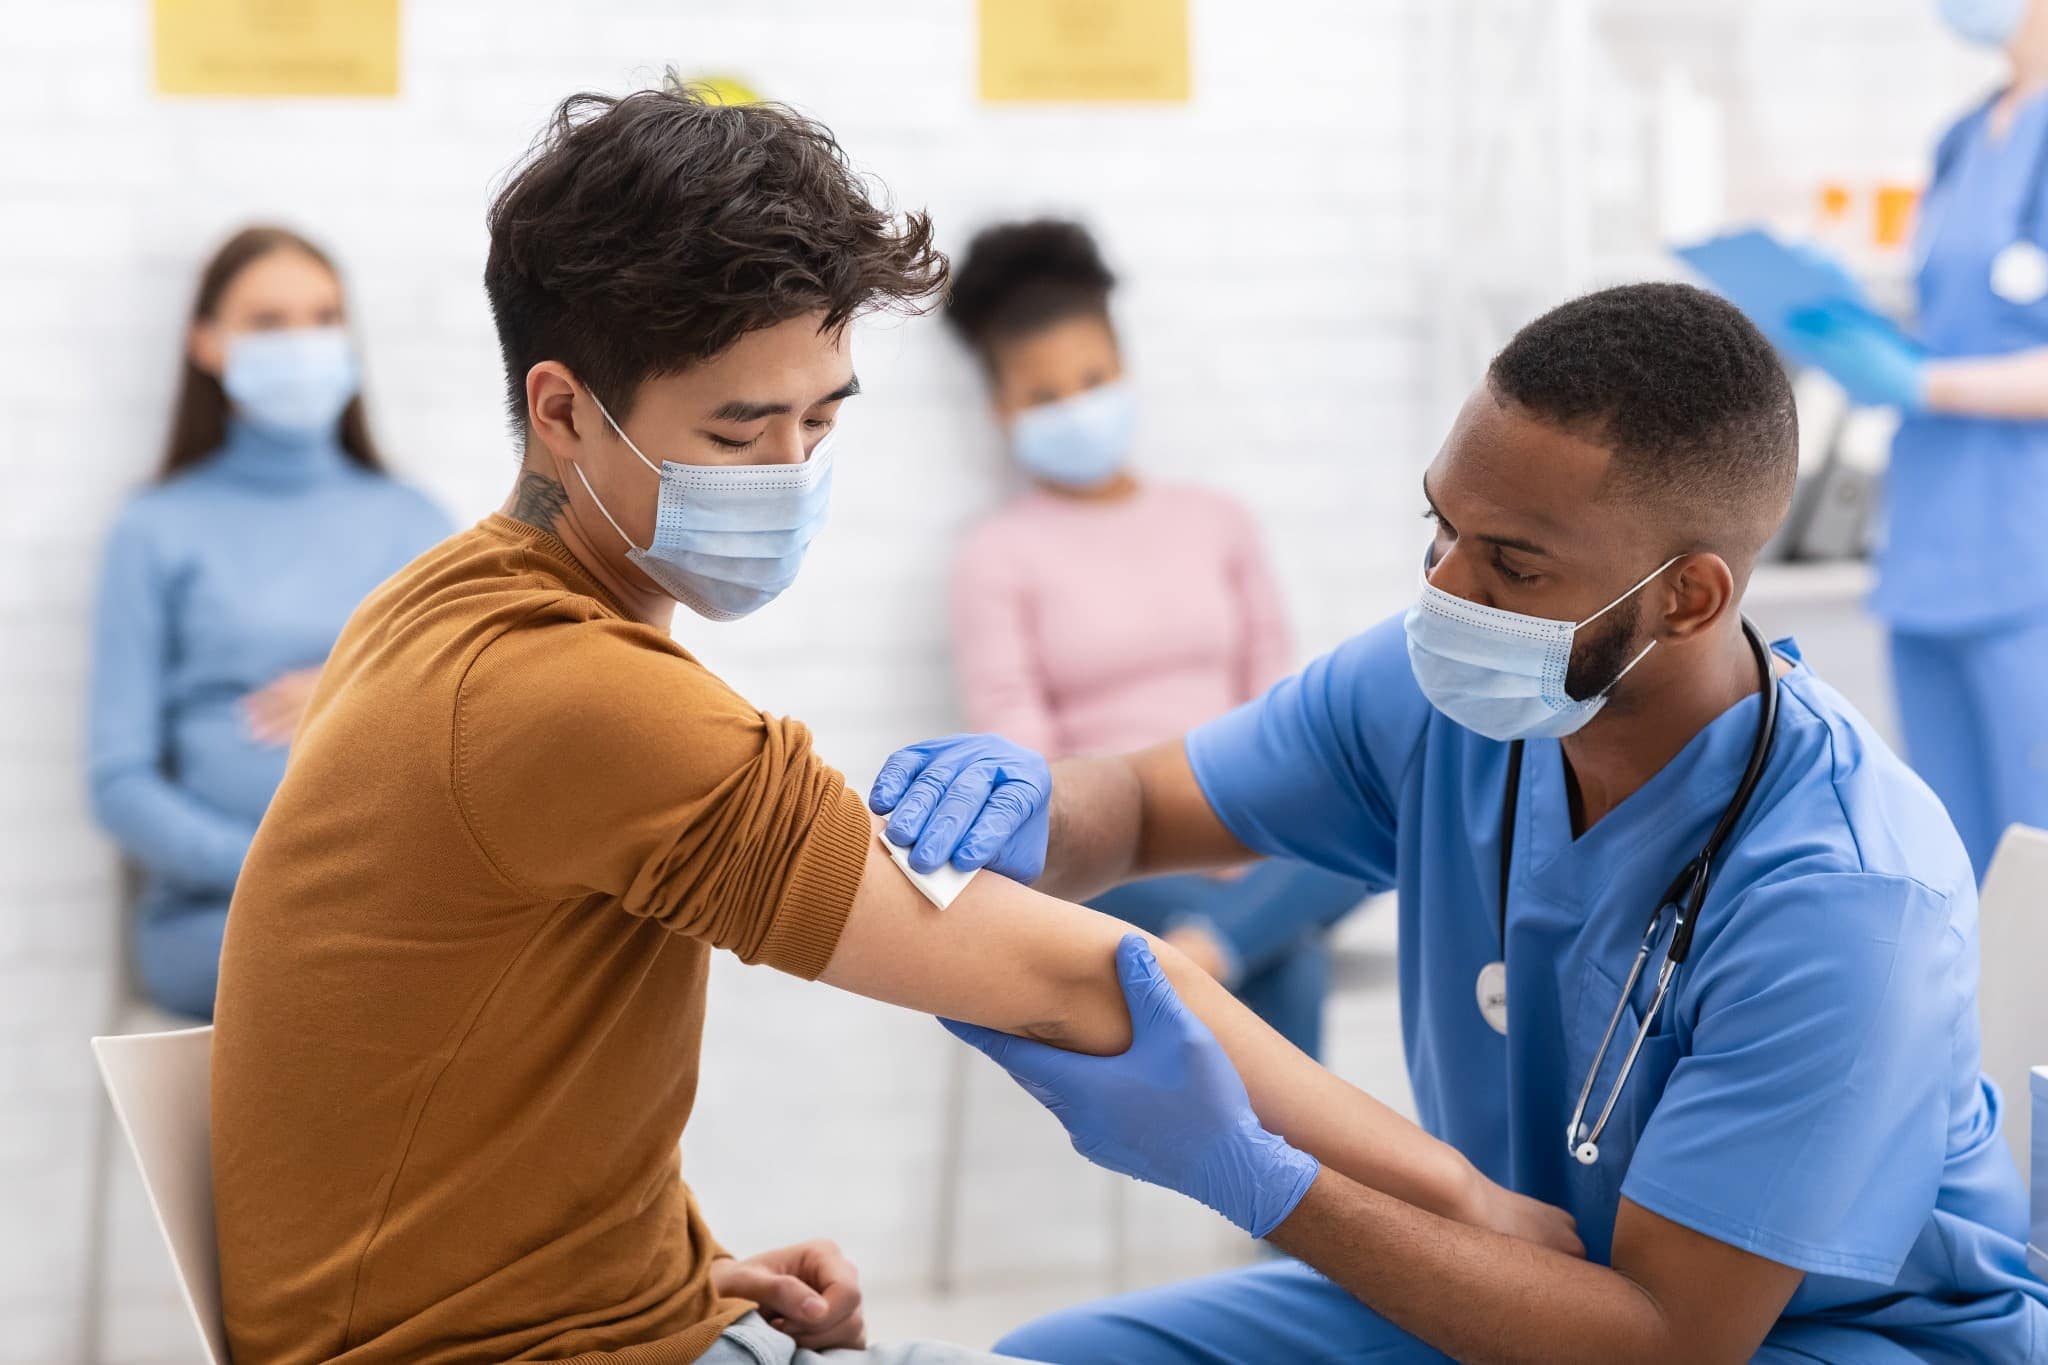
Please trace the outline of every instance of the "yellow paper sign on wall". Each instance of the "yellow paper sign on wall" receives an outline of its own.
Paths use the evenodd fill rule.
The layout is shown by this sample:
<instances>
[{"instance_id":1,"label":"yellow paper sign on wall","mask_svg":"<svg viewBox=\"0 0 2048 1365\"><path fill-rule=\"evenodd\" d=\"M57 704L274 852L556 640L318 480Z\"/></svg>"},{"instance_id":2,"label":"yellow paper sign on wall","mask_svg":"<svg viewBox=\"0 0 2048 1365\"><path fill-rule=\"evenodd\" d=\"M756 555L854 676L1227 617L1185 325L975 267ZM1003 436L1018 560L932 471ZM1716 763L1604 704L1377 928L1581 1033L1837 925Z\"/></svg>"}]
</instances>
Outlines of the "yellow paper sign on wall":
<instances>
[{"instance_id":1,"label":"yellow paper sign on wall","mask_svg":"<svg viewBox=\"0 0 2048 1365\"><path fill-rule=\"evenodd\" d=\"M391 96L399 90L399 0L154 0L154 62L156 91L168 95L237 96Z\"/></svg>"},{"instance_id":2,"label":"yellow paper sign on wall","mask_svg":"<svg viewBox=\"0 0 2048 1365\"><path fill-rule=\"evenodd\" d=\"M980 0L980 93L989 102L1185 102L1190 93L1188 0Z\"/></svg>"}]
</instances>

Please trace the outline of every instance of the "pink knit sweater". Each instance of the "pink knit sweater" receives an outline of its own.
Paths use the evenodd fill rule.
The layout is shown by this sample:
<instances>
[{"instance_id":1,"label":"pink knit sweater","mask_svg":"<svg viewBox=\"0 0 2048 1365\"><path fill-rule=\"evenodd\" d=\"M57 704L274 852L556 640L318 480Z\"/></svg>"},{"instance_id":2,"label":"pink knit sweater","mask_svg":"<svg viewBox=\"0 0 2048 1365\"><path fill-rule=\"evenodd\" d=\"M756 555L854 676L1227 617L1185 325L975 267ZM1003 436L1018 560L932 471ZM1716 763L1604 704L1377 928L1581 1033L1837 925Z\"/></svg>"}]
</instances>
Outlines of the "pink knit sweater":
<instances>
[{"instance_id":1,"label":"pink knit sweater","mask_svg":"<svg viewBox=\"0 0 2048 1365\"><path fill-rule=\"evenodd\" d=\"M971 531L959 551L952 580L952 622L956 664L970 728L997 732L1054 756L1121 751L1168 739L1256 695L1291 667L1290 646L1284 611L1253 521L1243 507L1225 495L1195 487L1145 484L1128 498L1100 503L1034 490L999 510Z\"/></svg>"}]
</instances>

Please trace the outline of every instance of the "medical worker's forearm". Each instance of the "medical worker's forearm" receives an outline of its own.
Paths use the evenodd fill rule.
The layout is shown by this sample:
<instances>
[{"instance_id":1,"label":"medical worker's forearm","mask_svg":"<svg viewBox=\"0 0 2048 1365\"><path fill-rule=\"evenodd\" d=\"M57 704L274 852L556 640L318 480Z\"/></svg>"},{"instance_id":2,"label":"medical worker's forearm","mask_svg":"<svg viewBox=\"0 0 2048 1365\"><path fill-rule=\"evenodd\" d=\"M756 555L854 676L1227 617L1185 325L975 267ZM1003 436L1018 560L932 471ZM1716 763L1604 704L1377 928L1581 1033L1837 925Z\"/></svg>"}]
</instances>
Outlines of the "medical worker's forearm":
<instances>
[{"instance_id":1,"label":"medical worker's forearm","mask_svg":"<svg viewBox=\"0 0 2048 1365\"><path fill-rule=\"evenodd\" d=\"M2036 348L2001 356L1928 362L1926 373L1926 406L1932 411L1956 415L2025 420L2048 420L2048 348Z\"/></svg>"},{"instance_id":2,"label":"medical worker's forearm","mask_svg":"<svg viewBox=\"0 0 2048 1365\"><path fill-rule=\"evenodd\" d=\"M1045 869L1034 885L1050 894L1078 900L1135 877L1234 865L1254 856L1219 820L1194 776L1181 739L1130 754L1063 761L1053 766L1049 841Z\"/></svg>"},{"instance_id":3,"label":"medical worker's forearm","mask_svg":"<svg viewBox=\"0 0 2048 1365\"><path fill-rule=\"evenodd\" d=\"M1572 1365L1591 1360L1653 1360L1679 1362L1744 1362L1752 1357L1799 1281L1798 1274L1666 1223L1656 1234L1665 1243L1651 1255L1659 1274L1641 1279L1525 1241L1437 1217L1325 1169L1294 1211L1269 1237L1275 1245L1306 1262L1394 1324L1454 1358L1477 1365ZM1617 1234L1617 1263L1624 1252ZM1633 1209L1639 1220L1655 1217Z\"/></svg>"},{"instance_id":4,"label":"medical worker's forearm","mask_svg":"<svg viewBox=\"0 0 2048 1365\"><path fill-rule=\"evenodd\" d=\"M1142 810L1142 790L1128 755L1068 759L1054 764L1046 866L1034 886L1046 894L1069 900L1083 900L1130 878L1137 856Z\"/></svg>"}]
</instances>

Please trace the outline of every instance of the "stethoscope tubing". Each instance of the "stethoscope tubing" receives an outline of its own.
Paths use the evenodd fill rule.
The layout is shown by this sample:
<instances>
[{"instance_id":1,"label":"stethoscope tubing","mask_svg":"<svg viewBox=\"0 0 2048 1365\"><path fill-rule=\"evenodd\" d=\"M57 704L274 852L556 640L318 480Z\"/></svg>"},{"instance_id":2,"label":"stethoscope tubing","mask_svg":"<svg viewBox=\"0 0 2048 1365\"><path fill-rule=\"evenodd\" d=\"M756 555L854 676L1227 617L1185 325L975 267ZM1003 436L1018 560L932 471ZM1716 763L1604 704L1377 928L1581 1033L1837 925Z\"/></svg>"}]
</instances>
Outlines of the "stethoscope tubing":
<instances>
[{"instance_id":1,"label":"stethoscope tubing","mask_svg":"<svg viewBox=\"0 0 2048 1365\"><path fill-rule=\"evenodd\" d=\"M1754 625L1745 618L1740 624L1756 658L1759 673L1760 711L1756 733L1742 777L1700 853L1682 869L1652 912L1642 940L1603 1037L1587 1069L1567 1131L1567 1145L1576 1160L1588 1165L1598 1161L1598 1141L1616 1106L1664 1002L1679 966L1686 960L1713 867L1753 798L1774 749L1780 685L1769 646ZM1583 1123L1600 1070L1657 941L1666 909L1674 911L1669 940L1653 997L1641 1021L1614 1082L1590 1130ZM1505 960L1506 911L1511 880L1514 823L1522 764L1522 742L1511 745L1501 838L1499 913L1501 957Z\"/></svg>"}]
</instances>

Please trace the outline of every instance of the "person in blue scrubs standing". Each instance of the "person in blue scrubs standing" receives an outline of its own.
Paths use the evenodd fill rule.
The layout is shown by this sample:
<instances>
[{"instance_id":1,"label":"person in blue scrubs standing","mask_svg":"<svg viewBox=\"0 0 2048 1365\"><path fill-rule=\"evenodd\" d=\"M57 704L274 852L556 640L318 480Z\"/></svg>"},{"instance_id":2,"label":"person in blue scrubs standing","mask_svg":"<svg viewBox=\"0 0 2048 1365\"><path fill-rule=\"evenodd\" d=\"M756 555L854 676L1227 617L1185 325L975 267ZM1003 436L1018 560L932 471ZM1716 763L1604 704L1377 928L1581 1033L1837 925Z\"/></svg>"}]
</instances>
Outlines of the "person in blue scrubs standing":
<instances>
[{"instance_id":1,"label":"person in blue scrubs standing","mask_svg":"<svg viewBox=\"0 0 2048 1365\"><path fill-rule=\"evenodd\" d=\"M132 940L136 976L153 1001L177 1013L210 1019L228 903L251 838L282 777L290 737L330 647L361 597L450 529L444 515L423 496L386 475L369 436L338 275L330 260L301 235L261 226L231 236L205 268L196 294L168 452L156 484L130 499L109 534L95 623L87 769L96 817L145 877Z\"/></svg>"},{"instance_id":2,"label":"person in blue scrubs standing","mask_svg":"<svg viewBox=\"0 0 2048 1365\"><path fill-rule=\"evenodd\" d=\"M1868 329L1829 330L1804 338L1855 398L1901 409L1887 481L1888 532L1879 554L1874 609L1890 626L1894 678L1906 755L1948 808L1981 880L2003 829L2015 822L2048 828L2048 543L2048 0L1940 0L1941 13L1958 36L2006 51L2011 71L2005 85L1954 124L1939 142L1916 236L1917 334L1927 354L1907 354Z\"/></svg>"},{"instance_id":3,"label":"person in blue scrubs standing","mask_svg":"<svg viewBox=\"0 0 2048 1365\"><path fill-rule=\"evenodd\" d=\"M1015 1331L999 1349L1051 1362L1762 1360L1856 1362L2041 1360L2048 1351L2048 1289L2025 1272L2026 1200L1979 1063L1975 884L1965 851L1938 803L1789 642L1751 641L1737 611L1754 559L1789 504L1798 444L1790 387L1766 339L1729 304L1685 285L1635 285L1588 295L1533 321L1493 360L1423 481L1436 528L1415 605L1184 739L1127 757L1076 761L997 787L954 841L956 867L1044 850L1043 886L1057 893L1259 853L1297 858L1397 889L1404 1044L1421 1122L1497 1182L1575 1215L1584 1261L1442 1219L1322 1169L1270 1236L1292 1259L1078 1307ZM956 1025L1054 1110L1084 1155L1224 1208L1299 1171L1246 1107L1237 1078L1132 937L1119 952L1136 1038L1124 1055L1097 1059ZM948 750L927 743L885 763L870 800L919 830L952 789ZM1682 964L1668 969L1673 896L1731 808Z\"/></svg>"}]
</instances>

